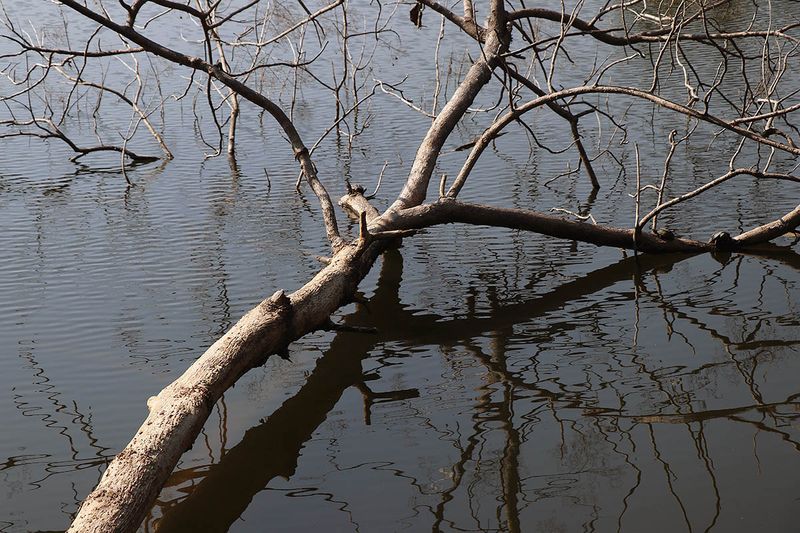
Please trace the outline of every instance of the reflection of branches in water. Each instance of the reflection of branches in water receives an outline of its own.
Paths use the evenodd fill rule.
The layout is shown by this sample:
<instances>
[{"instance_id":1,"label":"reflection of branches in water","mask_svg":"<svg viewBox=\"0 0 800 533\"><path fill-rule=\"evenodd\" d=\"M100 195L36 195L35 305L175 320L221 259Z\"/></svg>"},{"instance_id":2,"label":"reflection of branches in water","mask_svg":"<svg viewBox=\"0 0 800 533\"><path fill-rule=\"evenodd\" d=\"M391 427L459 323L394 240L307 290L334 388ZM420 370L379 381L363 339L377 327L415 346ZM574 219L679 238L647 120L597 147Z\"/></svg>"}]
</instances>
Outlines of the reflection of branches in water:
<instances>
[{"instance_id":1,"label":"reflection of branches in water","mask_svg":"<svg viewBox=\"0 0 800 533\"><path fill-rule=\"evenodd\" d=\"M501 461L501 475L503 503L506 507L507 519L506 528L512 532L521 532L518 502L518 494L522 492L522 486L519 469L520 437L518 430L514 428L513 420L514 416L513 409L513 387L508 384L504 384L504 399L501 412L503 418L503 429L506 434L506 442ZM498 522L502 522L498 512Z\"/></svg>"},{"instance_id":2,"label":"reflection of branches in water","mask_svg":"<svg viewBox=\"0 0 800 533\"><path fill-rule=\"evenodd\" d=\"M294 473L297 459L304 444L332 410L346 389L363 380L362 359L366 357L377 341L376 336L354 333L340 333L335 337L325 355L317 361L316 367L301 389L260 425L249 429L239 443L228 451L217 464L208 466L202 480L180 501L156 501L164 515L157 524L158 529L173 531L227 531L232 523L239 518L255 495L266 487L270 480L277 476L289 477ZM396 252L385 254L381 278L371 303L385 311L378 316L393 316L401 308L396 296L401 275ZM344 324L354 325L362 323L372 316L366 306L358 306L357 312L344 318ZM181 471L175 471L166 486L179 486Z\"/></svg>"},{"instance_id":3,"label":"reflection of branches in water","mask_svg":"<svg viewBox=\"0 0 800 533\"><path fill-rule=\"evenodd\" d=\"M655 459L662 464L664 470L666 482L670 493L678 504L689 532L692 533L692 524L683 501L673 485L673 480L677 477L672 470L668 462L662 458L661 453L658 447L652 425L648 425L650 439Z\"/></svg>"},{"instance_id":4,"label":"reflection of branches in water","mask_svg":"<svg viewBox=\"0 0 800 533\"><path fill-rule=\"evenodd\" d=\"M687 415L679 414L670 422L685 424L693 442L699 459L708 474L714 501L714 513L705 529L707 532L716 526L721 510L721 498L713 463L702 423L693 424L698 420L722 417L732 420L736 420L734 413L754 409L765 415L774 413L775 409L763 404L763 400L757 395L758 404L750 407L694 413L692 409L692 390L680 389L674 398L662 384L665 375L660 371L656 373L648 370L642 361L639 366L642 373L649 376L651 380L671 401L680 413L686 409L691 412ZM526 388L533 388L517 375L509 372L498 364L499 357L496 351L494 357L485 356L476 347L471 347L470 352L478 358L492 375L504 381L507 387L511 382ZM673 474L669 465L659 451L653 434L653 449L658 459L664 466L670 489L683 512L688 528L692 530L692 522L689 518L682 499L672 485L671 478ZM623 510L619 517L618 528L622 528L622 518L628 507L628 502L636 488L640 485L642 472L630 459L629 455L623 452L624 460L636 471L636 482L623 500ZM669 421L668 416L655 415L647 420L647 424ZM563 393L552 403L563 405L566 398L573 396L562 389ZM710 333L713 337L727 339L725 336L704 325L700 328ZM785 346L794 344L794 341L761 341L777 345ZM496 331L490 335L494 345L501 334ZM746 343L754 343L754 334L750 332L745 339ZM747 377L749 383L755 383L755 374L752 370ZM788 434L780 432L783 439L791 441ZM637 288L645 288L640 278L637 282ZM630 432L625 432L634 448L635 444L630 436ZM680 316L675 309L668 309L675 316ZM703 366L704 369L712 368L720 365ZM612 448L619 453L615 443ZM787 405L786 401L775 405ZM506 449L512 444L509 439ZM603 433L601 428L597 425L598 431ZM663 298L659 285L659 295ZM536 383L541 381L537 375ZM569 401L573 405L579 402ZM607 442L611 443L610 439L606 437ZM684 337L689 345L688 337ZM645 423L645 419L637 420ZM754 331L760 331L759 326ZM664 308L666 320L666 308Z\"/></svg>"},{"instance_id":5,"label":"reflection of branches in water","mask_svg":"<svg viewBox=\"0 0 800 533\"><path fill-rule=\"evenodd\" d=\"M618 419L627 419L636 424L651 424L655 423L666 424L688 424L724 418L734 419L734 415L755 411L765 414L777 414L778 407L792 407L800 412L800 394L794 394L784 401L766 404L757 404L731 408L706 410L700 412L665 414L642 414L628 415L605 413L586 413L590 416L603 417L612 417ZM790 417L794 415L784 415Z\"/></svg>"},{"instance_id":6,"label":"reflection of branches in water","mask_svg":"<svg viewBox=\"0 0 800 533\"><path fill-rule=\"evenodd\" d=\"M467 445L462 448L461 441L461 436L452 442L459 448L460 454L458 460L450 469L450 473L452 478L452 482L450 486L440 492L440 500L433 512L435 519L432 526L432 531L437 532L441 530L442 523L444 522L445 506L454 499L454 494L459 488L466 472L466 464L472 460L474 452L480 441L480 436L484 429L478 424L473 424L473 428L474 432L467 438ZM480 396L479 401L486 401L486 396ZM453 523L448 521L449 526L454 527Z\"/></svg>"},{"instance_id":7,"label":"reflection of branches in water","mask_svg":"<svg viewBox=\"0 0 800 533\"><path fill-rule=\"evenodd\" d=\"M755 376L758 360L764 357L765 350L758 350L748 358L751 370L747 371L734 354L734 349L749 350L766 345L775 346L793 346L799 341L779 340L756 341L755 336L762 328L762 323L769 321L771 317L759 317L752 332L743 334L743 342L737 342L706 324L700 319L691 316L680 308L692 307L674 305L665 298L658 279L658 274L654 273L653 277L656 283L656 291L648 291L643 283L637 285L641 288L641 292L657 303L663 312L668 334L674 333L676 320L683 320L721 342L725 351L743 378L757 403L755 405L728 409L708 410L697 413L693 412L690 391L684 390L678 395L687 399L685 403L689 413L685 414L679 407L678 414L666 414L641 415L630 417L637 423L646 423L651 429L651 436L653 447L657 451L655 437L652 428L652 423L664 423L685 424L690 435L695 444L698 458L702 461L711 483L715 501L715 512L706 531L711 530L717 523L721 510L721 499L712 461L705 436L703 421L723 417L729 420L737 420L736 413L756 410L766 417L775 412L776 407L792 403L765 404ZM690 530L692 526L683 503L671 483L671 472L667 464L657 452L658 459L663 463L671 492L681 508ZM736 267L732 287L722 291L728 293L733 297L738 289L742 257L738 257L734 263ZM714 307L715 314L721 313L727 309L726 316L741 316L740 312L731 305L726 308ZM759 298L763 299L763 292L767 276L772 273L768 270L759 283ZM723 270L730 263L726 262L711 278L715 279L720 278ZM688 337L681 335L689 345ZM668 314L672 316L671 322L667 317ZM783 435L787 440L789 435Z\"/></svg>"},{"instance_id":8,"label":"reflection of branches in water","mask_svg":"<svg viewBox=\"0 0 800 533\"><path fill-rule=\"evenodd\" d=\"M714 466L708 446L708 441L706 438L703 424L700 423L696 433L692 432L692 425L687 425L688 430L694 434L697 445L698 456L702 459L706 472L708 473L714 494L715 501L714 510L714 514L709 525L705 530L705 532L711 531L717 523L721 513L721 497L717 480L714 470Z\"/></svg>"},{"instance_id":9,"label":"reflection of branches in water","mask_svg":"<svg viewBox=\"0 0 800 533\"><path fill-rule=\"evenodd\" d=\"M781 439L792 445L796 450L800 452L800 442L792 438L791 434L787 432L779 430L774 427L768 426L762 421L756 421L750 420L737 416L730 416L729 419L733 421L754 425L759 431L763 431L769 433L774 433L780 436ZM796 424L800 416L794 415L793 417ZM785 416L791 416L790 414Z\"/></svg>"},{"instance_id":10,"label":"reflection of branches in water","mask_svg":"<svg viewBox=\"0 0 800 533\"><path fill-rule=\"evenodd\" d=\"M633 462L632 457L637 451L636 441L633 438L630 431L623 428L615 420L613 425L608 432L603 428L599 418L595 420L594 426L597 431L609 445L612 451L622 457L624 462L635 472L635 480L628 491L622 499L622 508L617 518L617 531L620 532L622 528L623 519L629 508L630 501L637 489L641 486L642 478L642 470ZM611 439L610 435L612 432L627 440L631 448L630 452L625 451L620 444Z\"/></svg>"},{"instance_id":11,"label":"reflection of branches in water","mask_svg":"<svg viewBox=\"0 0 800 533\"><path fill-rule=\"evenodd\" d=\"M756 340L755 336L762 328L762 324L770 321L773 317L769 316L749 317L751 322L755 319L755 324L751 332L743 335L743 341L736 341L689 313L693 306L673 304L665 297L658 281L658 274L653 274L657 284L657 291L649 291L642 283L642 292L646 295L663 310L665 317L668 313L674 318L668 325L668 331L675 332L675 324L676 320L682 320L706 333L712 338L719 340L730 359L748 387L754 399L760 404L765 403L755 376L759 360L770 354L764 348L789 347L800 345L800 339L791 340L787 339L768 339ZM713 314L733 317L742 315L741 311L736 308L731 301L727 307L715 306ZM739 267L743 257L739 257L735 262L737 269L732 287L724 291L734 293L738 285ZM734 350L755 352L742 362L736 356ZM768 270L759 284L761 294L767 278L772 273ZM725 263L711 278L720 278L723 269L730 263ZM689 297L685 297L688 302Z\"/></svg>"},{"instance_id":12,"label":"reflection of branches in water","mask_svg":"<svg viewBox=\"0 0 800 533\"><path fill-rule=\"evenodd\" d=\"M472 425L473 431L467 439L467 445L462 448L460 435L454 443L460 451L458 461L449 469L452 476L452 485L440 492L441 498L433 512L435 519L431 531L440 531L443 523L447 523L451 528L459 529L454 521L445 519L445 505L454 499L454 493L459 489L466 474L466 464L471 461L476 463L476 470L483 471L480 464L491 466L491 462L481 458L483 448L487 441L486 433L491 429L491 424L499 422L505 437L505 445L499 461L499 473L502 496L499 500L496 514L497 524L505 524L505 529L511 531L520 531L520 523L517 497L522 487L519 472L519 461L520 437L519 432L514 426L514 415L513 411L514 389L499 373L491 373L489 381L479 386L480 393L473 408ZM472 504L476 493L476 483L481 480L476 477L467 489L472 517L478 529L483 530L479 516ZM479 348L471 346L470 350L475 352L481 360L495 359L498 364L502 364L499 360L503 358L502 352L495 350L493 359L482 353ZM502 385L503 400L498 402L492 402L492 395L497 392L495 386L498 382ZM502 518L504 508L506 519Z\"/></svg>"},{"instance_id":13,"label":"reflection of branches in water","mask_svg":"<svg viewBox=\"0 0 800 533\"><path fill-rule=\"evenodd\" d=\"M13 393L13 403L23 416L40 418L46 428L54 430L66 439L70 451L71 461L45 461L50 455L40 455L12 456L7 458L5 462L0 463L0 471L6 470L26 464L44 464L45 476L29 483L38 489L43 481L56 474L94 466L104 465L111 455L108 448L99 444L99 439L95 436L91 423L91 417L82 413L74 401L70 407L61 400L62 394L51 381L46 372L29 349L19 355L27 363L26 367L33 371L31 384L34 386L33 395L42 396L52 406L52 410L47 407L38 405L27 394ZM87 439L87 446L95 451L95 458L81 458L78 450L84 447L75 445L75 439L71 431L75 427ZM66 415L68 422L63 421Z\"/></svg>"},{"instance_id":14,"label":"reflection of branches in water","mask_svg":"<svg viewBox=\"0 0 800 533\"><path fill-rule=\"evenodd\" d=\"M467 302L468 312L454 319L407 308L398 297L403 264L397 251L385 255L374 298L343 319L344 324L376 326L378 334L338 333L303 387L261 424L247 431L241 442L222 455L217 464L177 471L168 484L186 495L158 503L164 517L151 525L168 531L196 530L199 523L205 531L226 531L275 476L292 477L301 449L349 387L356 387L363 395L366 421L372 422L371 405L382 401L407 400L420 394L416 389L376 392L365 383L378 377L406 347L435 344L453 371L459 372L459 346L486 369L475 404L471 406L471 433L463 436L460 427L441 429L412 403L407 407L423 420L420 425L440 434L458 450L453 465L444 468L451 482L445 487L434 487L439 501L429 507L434 532L445 527L457 529L457 520L447 516L448 505L462 492L473 517L471 528L486 529L479 502L494 475L499 481L495 517L498 527L509 531L521 530L523 509L548 498L564 498L591 511L584 528L598 527L598 503L576 493L585 476L600 473L592 463L602 442L621 460L631 474L631 486L620 497L620 510L616 520L619 531L644 474L636 459L644 450L631 430L641 424L651 429L652 449L671 483L676 470L659 451L654 426L663 423L685 424L699 459L708 473L716 509L707 530L718 522L721 504L712 456L704 431L703 421L720 419L751 424L759 431L772 432L800 449L789 433L742 417L747 411L778 416L781 406L797 407L795 398L779 404L756 404L739 408L694 411L693 390L671 388L675 378L709 372L732 362L710 362L693 369L666 366L651 371L636 349L628 352L634 359L635 375L642 376L669 400L652 414L632 415L628 393L602 377L593 365L582 365L583 384L552 377L539 368L540 345L528 364L511 367L508 355L516 324L525 323L629 279L635 270L638 296L664 303L663 290L649 291L643 276L649 271L670 266L682 257L638 257L598 270L522 303L503 304L497 293L488 294L488 310ZM560 428L563 471L522 476L520 462L528 436L549 418ZM673 305L660 306L673 331L685 321L715 338L727 338L695 319L690 319ZM392 471L394 476L405 478L418 494L432 496L428 488L411 475L389 464L369 468ZM620 408L598 408L599 397L592 382L597 380L618 398ZM390 344L394 349L379 358L366 375L360 361L378 348ZM567 322L551 321L542 338L563 335L573 329ZM671 489L690 528L699 527L684 505L686 498L674 484ZM486 455L491 432L502 438L497 461ZM613 350L610 359L621 369L630 365L623 354ZM481 338L491 339L490 350L485 352L476 341ZM623 473L603 467L603 475L619 476ZM524 412L519 410L519 400L526 401ZM545 480L545 486L535 489L538 480ZM596 334L601 335L597 316ZM664 405L677 412L665 412Z\"/></svg>"}]
</instances>

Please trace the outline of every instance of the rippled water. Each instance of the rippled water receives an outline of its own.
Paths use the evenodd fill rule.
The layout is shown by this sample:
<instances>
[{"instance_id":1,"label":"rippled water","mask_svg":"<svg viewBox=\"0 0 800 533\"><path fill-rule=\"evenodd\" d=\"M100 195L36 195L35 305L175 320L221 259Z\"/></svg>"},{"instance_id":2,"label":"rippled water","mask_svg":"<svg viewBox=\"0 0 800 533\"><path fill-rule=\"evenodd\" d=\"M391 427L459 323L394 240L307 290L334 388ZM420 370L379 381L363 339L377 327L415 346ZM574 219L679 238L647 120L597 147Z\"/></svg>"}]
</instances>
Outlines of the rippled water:
<instances>
[{"instance_id":1,"label":"rippled water","mask_svg":"<svg viewBox=\"0 0 800 533\"><path fill-rule=\"evenodd\" d=\"M798 255L626 257L620 252L507 230L450 226L430 229L384 255L361 285L365 301L340 310L337 321L377 327L377 335L315 332L291 346L290 361L275 358L245 376L216 407L200 438L182 459L142 528L149 531L423 530L594 531L795 531L800 508L799 261ZM174 110L167 133L177 159L130 169L135 187L127 188L113 158L70 164L64 146L25 140L3 141L0 160L0 531L63 530L111 457L125 445L145 415L145 400L174 379L249 308L279 287L293 291L313 275L326 248L316 201L306 190L295 194L296 165L272 124L243 116L238 170L221 158L203 161L191 114ZM631 224L633 176L617 177L613 165L605 166L600 194L591 198L585 180L542 183L566 169L565 157L534 151L520 134L500 138L464 191L465 198L518 207L591 209L600 222ZM371 187L385 160L390 162L378 201L384 208L398 191L428 121L387 95L372 99L372 124L351 151L331 137L315 155L322 176L335 196L343 193L345 176ZM703 239L717 229L743 230L797 205L797 187L744 181L694 204L666 221ZM409 67L428 60L438 27L435 23L406 36L377 73L411 72L410 87L430 87L429 72ZM676 155L673 188L683 191L717 171L724 138L710 150L701 142ZM314 139L330 124L330 96L308 86L297 112L307 138ZM627 123L641 141L664 138L676 119L633 106ZM474 117L456 132L451 149L480 131L483 119ZM568 143L564 126L542 113L535 125ZM440 171L455 175L464 152L443 155Z\"/></svg>"}]
</instances>

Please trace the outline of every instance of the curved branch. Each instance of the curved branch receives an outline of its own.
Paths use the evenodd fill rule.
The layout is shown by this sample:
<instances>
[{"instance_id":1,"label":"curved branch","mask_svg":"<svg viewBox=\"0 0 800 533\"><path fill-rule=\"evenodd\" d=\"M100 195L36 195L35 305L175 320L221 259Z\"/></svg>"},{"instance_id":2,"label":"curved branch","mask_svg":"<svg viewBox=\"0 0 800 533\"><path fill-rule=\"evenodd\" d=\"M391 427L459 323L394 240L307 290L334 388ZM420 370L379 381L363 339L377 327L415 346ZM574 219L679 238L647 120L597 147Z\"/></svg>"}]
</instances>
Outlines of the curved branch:
<instances>
[{"instance_id":1,"label":"curved branch","mask_svg":"<svg viewBox=\"0 0 800 533\"><path fill-rule=\"evenodd\" d=\"M148 114L136 102L120 91L101 83L97 83L85 80L80 77L73 77L61 68L56 67L57 71L68 80L81 85L94 88L100 91L112 94L131 107L131 109L135 112L156 141L160 146L167 160L174 160L174 155L169 148L160 132L157 131L152 123L149 119ZM126 154L130 151L126 148Z\"/></svg>"},{"instance_id":2,"label":"curved branch","mask_svg":"<svg viewBox=\"0 0 800 533\"><path fill-rule=\"evenodd\" d=\"M527 112L557 100L574 96L594 93L599 94L616 94L629 96L650 101L662 107L717 126L759 143L796 155L800 155L800 148L772 140L748 129L742 128L716 116L677 103L639 89L626 87L593 85L586 85L553 92L530 101L509 112L487 128L475 144L455 181L448 192L448 197L456 197L483 151L501 130Z\"/></svg>"},{"instance_id":3,"label":"curved branch","mask_svg":"<svg viewBox=\"0 0 800 533\"><path fill-rule=\"evenodd\" d=\"M16 43L22 48L21 52L14 54L8 54L0 55L0 59L16 56L28 51L43 54L65 55L68 56L90 58L97 58L133 54L145 52L144 48L132 48L109 50L99 50L95 51L81 50L75 50L35 46L25 41L16 39L6 35L1 35L0 37L4 38Z\"/></svg>"},{"instance_id":4,"label":"curved branch","mask_svg":"<svg viewBox=\"0 0 800 533\"><path fill-rule=\"evenodd\" d=\"M8 120L0 122L2 126L22 127L33 126L39 128L42 132L32 131L17 131L5 134L0 134L0 138L19 137L27 136L43 139L59 139L69 146L77 154L69 160L75 162L83 157L92 153L113 151L126 156L136 163L146 163L157 161L159 157L138 154L123 146L101 144L96 146L84 147L78 145L58 128L52 120L41 118L35 118L27 121Z\"/></svg>"},{"instance_id":5,"label":"curved branch","mask_svg":"<svg viewBox=\"0 0 800 533\"><path fill-rule=\"evenodd\" d=\"M147 51L180 65L204 72L215 78L243 97L265 110L276 120L288 138L296 158L307 181L320 201L327 236L333 250L336 251L345 245L340 235L333 205L327 191L318 178L316 169L298 131L291 120L279 106L265 96L224 71L220 64L211 64L201 58L190 56L164 46L135 31L132 27L120 25L88 8L75 0L57 0L62 4L90 19L108 28L142 47Z\"/></svg>"},{"instance_id":6,"label":"curved branch","mask_svg":"<svg viewBox=\"0 0 800 533\"><path fill-rule=\"evenodd\" d=\"M419 4L425 5L427 7L438 13L457 26L464 32L480 42L485 41L486 29L477 24L472 16L472 9L471 0L469 2L469 6L464 9L470 13L470 17L458 15L448 8L433 0L417 0Z\"/></svg>"},{"instance_id":7,"label":"curved branch","mask_svg":"<svg viewBox=\"0 0 800 533\"><path fill-rule=\"evenodd\" d=\"M558 11L542 8L527 8L508 13L509 20L516 20L530 18L546 20L573 27L583 34L591 36L601 42L614 46L626 46L634 44L658 42L669 40L708 42L716 40L729 40L749 38L781 37L793 41L798 41L785 33L800 26L800 22L791 24L777 30L761 31L750 31L711 33L680 33L670 37L672 28L667 28L622 36L612 35L612 31L623 31L623 29L602 29L597 27L591 22ZM702 14L707 12L709 8L703 8L696 14L681 22L685 24L694 20Z\"/></svg>"},{"instance_id":8,"label":"curved branch","mask_svg":"<svg viewBox=\"0 0 800 533\"><path fill-rule=\"evenodd\" d=\"M389 229L394 231L417 230L436 225L455 223L500 227L530 231L544 235L602 246L615 247L649 253L693 253L736 250L743 251L768 241L800 226L800 206L778 220L741 234L730 241L703 242L691 239L677 238L664 238L649 232L635 233L634 229L620 228L570 220L530 210L498 207L458 201L450 198L445 198L436 202L405 209L394 214Z\"/></svg>"},{"instance_id":9,"label":"curved branch","mask_svg":"<svg viewBox=\"0 0 800 533\"><path fill-rule=\"evenodd\" d=\"M800 226L800 204L795 209L776 220L743 233L733 238L736 243L740 246L748 246L769 241L786 233L795 229Z\"/></svg>"},{"instance_id":10,"label":"curved branch","mask_svg":"<svg viewBox=\"0 0 800 533\"><path fill-rule=\"evenodd\" d=\"M428 185L443 145L455 127L467 111L479 92L491 79L493 70L499 63L501 54L507 47L509 39L508 31L505 25L501 2L493 1L489 27L491 28L480 58L473 64L447 103L436 117L419 147L406 182L399 196L387 211L388 215L396 211L421 204L426 198Z\"/></svg>"}]
</instances>

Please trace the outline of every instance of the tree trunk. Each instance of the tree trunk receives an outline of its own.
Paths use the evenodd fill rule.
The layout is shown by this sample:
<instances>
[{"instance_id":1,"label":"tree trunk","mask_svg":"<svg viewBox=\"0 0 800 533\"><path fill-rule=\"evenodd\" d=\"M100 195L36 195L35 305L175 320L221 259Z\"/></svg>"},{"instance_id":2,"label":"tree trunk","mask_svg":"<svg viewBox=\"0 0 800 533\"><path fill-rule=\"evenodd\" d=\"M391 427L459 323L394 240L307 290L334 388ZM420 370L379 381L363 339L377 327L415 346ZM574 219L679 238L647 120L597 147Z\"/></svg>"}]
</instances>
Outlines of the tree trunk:
<instances>
[{"instance_id":1,"label":"tree trunk","mask_svg":"<svg viewBox=\"0 0 800 533\"><path fill-rule=\"evenodd\" d=\"M329 323L331 314L351 299L358 285L389 241L361 237L355 242L344 246L314 278L290 296L280 290L247 313L222 337L213 344L184 374L148 401L149 415L128 445L109 465L97 486L84 501L68 532L132 532L136 530L183 453L190 448L219 398L247 371L264 363L269 356L284 349L289 343ZM359 192L344 198L343 203L354 212L363 212L366 219L374 218L377 213L374 209L364 210L368 203Z\"/></svg>"}]
</instances>

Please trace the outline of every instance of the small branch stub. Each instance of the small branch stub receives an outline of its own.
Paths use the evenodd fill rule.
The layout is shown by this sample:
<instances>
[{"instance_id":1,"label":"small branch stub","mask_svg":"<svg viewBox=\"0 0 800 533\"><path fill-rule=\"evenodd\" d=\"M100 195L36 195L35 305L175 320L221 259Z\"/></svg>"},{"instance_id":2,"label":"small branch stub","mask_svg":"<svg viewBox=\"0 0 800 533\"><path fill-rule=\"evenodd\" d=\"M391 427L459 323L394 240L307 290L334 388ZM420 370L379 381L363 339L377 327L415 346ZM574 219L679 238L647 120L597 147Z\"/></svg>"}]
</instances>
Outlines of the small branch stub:
<instances>
[{"instance_id":1,"label":"small branch stub","mask_svg":"<svg viewBox=\"0 0 800 533\"><path fill-rule=\"evenodd\" d=\"M261 305L268 311L275 312L279 314L285 313L291 310L291 301L283 289L279 289L271 296L267 299L263 301Z\"/></svg>"},{"instance_id":2,"label":"small branch stub","mask_svg":"<svg viewBox=\"0 0 800 533\"><path fill-rule=\"evenodd\" d=\"M369 234L367 219L367 215L365 211L361 211L359 215L359 244L364 245L368 244L372 239L372 235Z\"/></svg>"}]
</instances>

